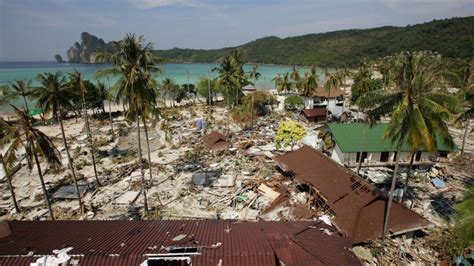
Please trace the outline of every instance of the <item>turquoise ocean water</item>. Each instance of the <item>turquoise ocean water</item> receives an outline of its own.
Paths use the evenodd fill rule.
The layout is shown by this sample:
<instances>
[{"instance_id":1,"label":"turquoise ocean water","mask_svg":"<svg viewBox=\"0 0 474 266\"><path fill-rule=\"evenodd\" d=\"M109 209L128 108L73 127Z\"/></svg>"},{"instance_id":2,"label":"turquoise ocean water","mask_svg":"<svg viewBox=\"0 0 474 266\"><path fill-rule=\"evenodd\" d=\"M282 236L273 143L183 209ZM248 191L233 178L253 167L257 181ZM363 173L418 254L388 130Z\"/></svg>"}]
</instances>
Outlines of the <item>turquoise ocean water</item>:
<instances>
[{"instance_id":1,"label":"turquoise ocean water","mask_svg":"<svg viewBox=\"0 0 474 266\"><path fill-rule=\"evenodd\" d=\"M38 74L46 72L55 72L59 71L66 75L70 72L76 69L82 73L84 78L96 82L94 76L97 70L108 67L108 65L96 64L60 64L53 62L0 62L0 84L4 84L15 80L24 79L31 79L33 86L39 85L36 79ZM165 64L161 65L163 73L157 76L158 80L168 77L172 78L176 83L180 84L187 83L189 78L189 83L196 83L200 76L206 76L210 74L212 78L216 75L210 70L219 65L210 63L193 63L191 64ZM259 65L258 71L262 75L256 83L256 87L260 89L271 89L275 85L270 81L279 73L284 73L291 70L291 66L271 65ZM245 71L251 71L253 65L245 65ZM301 75L306 71L310 68L300 67ZM0 106L1 110L6 111L10 109L8 106ZM111 86L118 78L110 78ZM322 68L319 73L320 77L324 76ZM12 104L21 104L21 101L19 101Z\"/></svg>"}]
</instances>

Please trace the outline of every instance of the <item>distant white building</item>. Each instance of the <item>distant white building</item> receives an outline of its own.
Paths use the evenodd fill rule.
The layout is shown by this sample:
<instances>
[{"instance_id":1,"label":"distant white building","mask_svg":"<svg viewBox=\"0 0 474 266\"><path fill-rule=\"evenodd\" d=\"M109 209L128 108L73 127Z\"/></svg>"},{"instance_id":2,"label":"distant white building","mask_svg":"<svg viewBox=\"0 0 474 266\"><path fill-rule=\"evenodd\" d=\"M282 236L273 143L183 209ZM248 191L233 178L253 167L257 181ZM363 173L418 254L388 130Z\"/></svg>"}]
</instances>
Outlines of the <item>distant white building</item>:
<instances>
[{"instance_id":1,"label":"distant white building","mask_svg":"<svg viewBox=\"0 0 474 266\"><path fill-rule=\"evenodd\" d=\"M245 95L246 95L253 92L257 91L257 89L251 84L249 84L247 85L243 87L242 86L242 90L244 94Z\"/></svg>"},{"instance_id":2,"label":"distant white building","mask_svg":"<svg viewBox=\"0 0 474 266\"><path fill-rule=\"evenodd\" d=\"M346 124L338 123L332 123L327 125L331 132L335 146L331 155L332 159L343 165L352 166L357 164L361 155L364 164L378 164L385 163L389 164L394 162L395 155L397 151L396 145L389 140L383 140L384 133L388 126L386 123L376 124L372 126L361 123ZM413 162L429 161L436 156L445 156L449 153L455 151L458 147L450 147L440 140L437 140L438 153L434 153L423 149L417 152ZM400 152L399 160L403 162L409 162L412 151L408 145L403 145ZM362 135L363 127L365 127L365 142L362 148Z\"/></svg>"},{"instance_id":3,"label":"distant white building","mask_svg":"<svg viewBox=\"0 0 474 266\"><path fill-rule=\"evenodd\" d=\"M330 92L326 91L326 89L322 87L318 87L313 93L312 97L304 97L305 107L306 109L321 108L321 107L332 108L336 106L342 106L344 98L344 92L341 90L333 90Z\"/></svg>"}]
</instances>

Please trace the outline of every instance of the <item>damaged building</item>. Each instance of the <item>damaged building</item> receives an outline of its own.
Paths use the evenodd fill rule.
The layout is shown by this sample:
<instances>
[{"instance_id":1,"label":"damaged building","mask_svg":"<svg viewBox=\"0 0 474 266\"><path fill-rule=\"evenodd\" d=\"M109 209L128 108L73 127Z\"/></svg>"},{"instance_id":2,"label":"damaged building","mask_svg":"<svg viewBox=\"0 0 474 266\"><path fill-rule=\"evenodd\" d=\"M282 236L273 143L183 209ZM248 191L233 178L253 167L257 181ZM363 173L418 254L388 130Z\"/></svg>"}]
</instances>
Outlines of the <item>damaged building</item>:
<instances>
[{"instance_id":1,"label":"damaged building","mask_svg":"<svg viewBox=\"0 0 474 266\"><path fill-rule=\"evenodd\" d=\"M351 243L346 237L340 235L335 228L320 222L285 222L265 221L255 222L224 220L166 220L161 221L52 221L32 222L20 221L0 222L0 265L41 265L46 262L64 263L68 265L181 265L333 265L360 265L359 261L350 249Z\"/></svg>"},{"instance_id":2,"label":"damaged building","mask_svg":"<svg viewBox=\"0 0 474 266\"><path fill-rule=\"evenodd\" d=\"M308 146L303 146L299 150L275 157L276 164L284 172L294 177L297 181L310 187L310 192L313 197L313 205L322 212L330 216L334 224L345 236L349 237L354 244L368 242L380 238L382 234L386 206L388 201L387 197L362 178L324 155L320 152ZM393 202L388 229L389 235L398 235L415 231L430 226L430 222L421 216L398 203Z\"/></svg>"}]
</instances>

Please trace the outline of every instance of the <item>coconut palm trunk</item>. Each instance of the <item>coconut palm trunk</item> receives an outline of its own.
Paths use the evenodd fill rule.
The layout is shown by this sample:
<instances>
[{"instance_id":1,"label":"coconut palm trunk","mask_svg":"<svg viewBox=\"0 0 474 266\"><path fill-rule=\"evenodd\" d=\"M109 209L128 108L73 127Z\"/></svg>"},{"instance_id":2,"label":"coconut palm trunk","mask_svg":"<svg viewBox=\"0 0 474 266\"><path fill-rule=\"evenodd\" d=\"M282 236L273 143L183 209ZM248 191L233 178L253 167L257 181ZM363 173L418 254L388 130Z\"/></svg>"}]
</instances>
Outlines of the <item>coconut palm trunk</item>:
<instances>
[{"instance_id":1,"label":"coconut palm trunk","mask_svg":"<svg viewBox=\"0 0 474 266\"><path fill-rule=\"evenodd\" d=\"M55 220L53 212L51 206L47 190L45 184L41 168L38 157L36 153L36 150L33 143L33 154L37 168L38 174L43 192L44 196L44 199L50 215L51 220Z\"/></svg>"},{"instance_id":2,"label":"coconut palm trunk","mask_svg":"<svg viewBox=\"0 0 474 266\"><path fill-rule=\"evenodd\" d=\"M362 133L361 148L358 163L357 169L356 172L359 175L362 164L363 159L361 158L363 157L362 155L363 153L366 140L366 128L365 122L362 129Z\"/></svg>"},{"instance_id":3,"label":"coconut palm trunk","mask_svg":"<svg viewBox=\"0 0 474 266\"><path fill-rule=\"evenodd\" d=\"M59 103L60 102L57 103L59 114L58 116L59 120L60 126L63 142L65 149L68 161L68 163L73 179L76 190L77 195L81 214L83 214L84 210L83 211L82 201L79 189L76 175L72 160L67 143L67 140L65 134L62 117L61 112L61 107Z\"/></svg>"},{"instance_id":4,"label":"coconut palm trunk","mask_svg":"<svg viewBox=\"0 0 474 266\"><path fill-rule=\"evenodd\" d=\"M87 109L85 105L85 99L84 92L85 91L81 90L82 98L82 102L83 112L85 123L87 134L88 142L91 155L91 157L93 165L94 174L97 185L100 186L101 184L98 177L96 165L95 156L95 150L94 146L89 122L88 117Z\"/></svg>"},{"instance_id":5,"label":"coconut palm trunk","mask_svg":"<svg viewBox=\"0 0 474 266\"><path fill-rule=\"evenodd\" d=\"M464 155L464 151L465 147L466 139L469 133L470 127L470 120L471 119L467 118L467 122L465 128L462 141L461 149L460 153L461 157Z\"/></svg>"},{"instance_id":6,"label":"coconut palm trunk","mask_svg":"<svg viewBox=\"0 0 474 266\"><path fill-rule=\"evenodd\" d=\"M12 176L11 172L7 168L2 154L0 154L0 158L8 184L12 199L12 202L14 206L14 208L16 212L20 212L20 210L17 203L16 197L12 183Z\"/></svg>"},{"instance_id":7,"label":"coconut palm trunk","mask_svg":"<svg viewBox=\"0 0 474 266\"><path fill-rule=\"evenodd\" d=\"M144 210L145 214L148 214L148 207L146 191L147 187L144 175L144 171L142 157L141 141L140 130L140 117L141 116L137 115L136 120L137 131L138 149L138 157L140 168L142 185L142 189L144 200Z\"/></svg>"},{"instance_id":8,"label":"coconut palm trunk","mask_svg":"<svg viewBox=\"0 0 474 266\"><path fill-rule=\"evenodd\" d=\"M29 109L28 104L26 99L26 95L22 94L22 95L24 102L25 108L28 115L29 113Z\"/></svg>"},{"instance_id":9,"label":"coconut palm trunk","mask_svg":"<svg viewBox=\"0 0 474 266\"><path fill-rule=\"evenodd\" d=\"M393 172L391 185L389 193L389 198L387 204L387 208L385 213L384 224L382 234L382 241L384 241L385 237L386 237L389 223L391 208L394 196L395 186L396 186L397 176L399 168L399 158L401 147L401 143L398 143L397 147L397 151L394 158L395 162L394 170Z\"/></svg>"},{"instance_id":10,"label":"coconut palm trunk","mask_svg":"<svg viewBox=\"0 0 474 266\"><path fill-rule=\"evenodd\" d=\"M111 128L112 138L115 139L115 135L113 125L112 111L111 104L111 100L109 99L107 99L108 104L110 125ZM107 76L108 88L108 92L110 92L110 84L109 79Z\"/></svg>"},{"instance_id":11,"label":"coconut palm trunk","mask_svg":"<svg viewBox=\"0 0 474 266\"><path fill-rule=\"evenodd\" d=\"M408 186L409 184L409 180L411 176L411 169L412 171L415 155L416 157L417 150L413 150L411 154L409 166L408 167L407 174L404 186L403 193L401 200L401 202L403 202L407 195Z\"/></svg>"}]
</instances>

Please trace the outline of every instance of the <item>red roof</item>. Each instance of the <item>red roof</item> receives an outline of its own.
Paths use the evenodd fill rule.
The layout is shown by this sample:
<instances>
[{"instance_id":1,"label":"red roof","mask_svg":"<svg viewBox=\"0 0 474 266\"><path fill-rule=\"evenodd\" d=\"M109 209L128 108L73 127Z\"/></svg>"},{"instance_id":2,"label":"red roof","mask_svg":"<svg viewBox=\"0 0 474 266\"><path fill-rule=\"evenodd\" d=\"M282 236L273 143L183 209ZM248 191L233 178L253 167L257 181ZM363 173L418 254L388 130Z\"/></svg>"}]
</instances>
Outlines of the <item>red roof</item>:
<instances>
[{"instance_id":1,"label":"red roof","mask_svg":"<svg viewBox=\"0 0 474 266\"><path fill-rule=\"evenodd\" d=\"M320 152L308 146L303 146L299 150L275 157L275 161L282 170L293 174L301 182L309 184L317 190L334 213L334 221L338 228L355 243L366 242L381 237L387 198L369 183L359 176L335 162ZM389 224L389 232L394 235L419 229L431 225L428 221L419 215L396 202L393 202Z\"/></svg>"},{"instance_id":2,"label":"red roof","mask_svg":"<svg viewBox=\"0 0 474 266\"><path fill-rule=\"evenodd\" d=\"M219 150L228 148L230 146L230 142L226 141L226 137L222 134L216 131L213 131L208 134L202 137L202 141L205 147L210 150Z\"/></svg>"},{"instance_id":3,"label":"red roof","mask_svg":"<svg viewBox=\"0 0 474 266\"><path fill-rule=\"evenodd\" d=\"M68 254L74 259L78 259L81 265L138 265L150 257L155 257L159 254L169 254L166 247L193 247L198 249L190 257L193 265L230 265L277 265L280 261L287 265L332 265L361 264L350 250L350 240L338 234L335 228L319 222L247 222L227 220L164 220L162 221L38 221L34 222L18 221L4 222L3 226L8 225L11 229L12 234L0 238L0 265L26 265L45 255L51 255L53 250L69 247L73 248ZM322 228L335 232L329 235L322 231ZM176 239L177 235L184 238Z\"/></svg>"},{"instance_id":4,"label":"red roof","mask_svg":"<svg viewBox=\"0 0 474 266\"><path fill-rule=\"evenodd\" d=\"M313 109L305 109L301 112L306 116L304 117L326 117L326 108L315 108Z\"/></svg>"}]
</instances>

